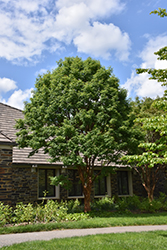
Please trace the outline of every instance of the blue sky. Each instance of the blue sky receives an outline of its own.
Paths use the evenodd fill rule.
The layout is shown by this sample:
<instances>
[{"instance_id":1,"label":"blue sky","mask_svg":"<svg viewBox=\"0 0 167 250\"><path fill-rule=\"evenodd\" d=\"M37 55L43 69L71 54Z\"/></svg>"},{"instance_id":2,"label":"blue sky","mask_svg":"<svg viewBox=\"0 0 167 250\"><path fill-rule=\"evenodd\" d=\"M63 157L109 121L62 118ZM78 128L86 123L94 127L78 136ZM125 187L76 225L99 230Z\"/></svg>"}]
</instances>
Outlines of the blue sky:
<instances>
[{"instance_id":1,"label":"blue sky","mask_svg":"<svg viewBox=\"0 0 167 250\"><path fill-rule=\"evenodd\" d=\"M134 96L155 98L157 95L162 96L164 89L160 84L155 81L150 81L147 74L136 75L135 68L141 67L146 68L150 67L154 68L167 68L167 62L157 61L154 52L160 48L167 45L167 41L166 18L161 18L154 14L148 15L151 11L159 7L163 8L167 8L167 0L60 0L0 0L0 102L2 102L21 109L24 107L23 102L29 99L37 76L55 68L58 60L70 56L78 56L85 59L89 56L100 61L103 66L107 67L111 66L115 75L120 79L120 85L128 90L128 97L134 98Z\"/></svg>"}]
</instances>

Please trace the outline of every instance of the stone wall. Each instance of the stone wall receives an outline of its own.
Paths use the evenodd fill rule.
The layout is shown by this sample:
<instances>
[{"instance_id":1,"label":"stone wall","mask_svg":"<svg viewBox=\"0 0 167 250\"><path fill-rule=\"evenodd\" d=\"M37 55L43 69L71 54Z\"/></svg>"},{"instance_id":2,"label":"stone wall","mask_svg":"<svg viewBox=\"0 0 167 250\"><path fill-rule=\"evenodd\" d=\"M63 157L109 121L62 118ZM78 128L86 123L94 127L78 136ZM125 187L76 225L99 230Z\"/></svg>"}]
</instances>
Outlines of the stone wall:
<instances>
[{"instance_id":1,"label":"stone wall","mask_svg":"<svg viewBox=\"0 0 167 250\"><path fill-rule=\"evenodd\" d=\"M133 170L132 175L132 180L133 190L133 194L137 195L138 196L147 197L147 193L142 184L141 179L141 178L137 172L134 171L136 170Z\"/></svg>"},{"instance_id":2,"label":"stone wall","mask_svg":"<svg viewBox=\"0 0 167 250\"><path fill-rule=\"evenodd\" d=\"M157 197L160 195L160 192L167 194L167 169L164 169L160 171L159 175L159 179L156 185L154 193L154 196Z\"/></svg>"},{"instance_id":3,"label":"stone wall","mask_svg":"<svg viewBox=\"0 0 167 250\"><path fill-rule=\"evenodd\" d=\"M30 202L34 203L38 201L38 176L37 169L33 169L30 165L19 165L12 164L12 147L8 146L1 146L0 149L0 202L3 202L5 204L14 205L19 202L29 203ZM143 186L142 187L140 176L136 172L132 171L133 194L140 196L147 197L147 194ZM167 170L165 170L161 173L161 177L155 188L154 197L159 196L159 192L167 193ZM111 175L111 196L118 195L117 177L117 173ZM60 196L59 198L64 200L68 198L68 194L66 189L60 187ZM62 171L63 174L67 174Z\"/></svg>"},{"instance_id":4,"label":"stone wall","mask_svg":"<svg viewBox=\"0 0 167 250\"><path fill-rule=\"evenodd\" d=\"M160 193L160 192L165 193L167 194L167 170L161 170L159 173L159 179L156 185L154 192L154 197L159 197ZM133 172L133 177L132 175L133 185L133 194L137 195L138 196L147 197L147 193L145 189L142 184L141 179L139 175L139 174L134 171Z\"/></svg>"},{"instance_id":5,"label":"stone wall","mask_svg":"<svg viewBox=\"0 0 167 250\"><path fill-rule=\"evenodd\" d=\"M4 203L5 204L11 204L12 190L12 148L8 146L4 146L4 148L0 148L0 201Z\"/></svg>"},{"instance_id":6,"label":"stone wall","mask_svg":"<svg viewBox=\"0 0 167 250\"><path fill-rule=\"evenodd\" d=\"M0 202L2 202L5 204L14 205L19 202L22 201L26 203L30 202L34 202L37 201L37 173L35 172L31 172L31 166L28 167L24 166L21 167L12 165L12 147L4 145L0 147Z\"/></svg>"},{"instance_id":7,"label":"stone wall","mask_svg":"<svg viewBox=\"0 0 167 250\"><path fill-rule=\"evenodd\" d=\"M34 172L29 164L29 166L28 166L13 166L12 179L12 201L13 205L17 203L23 201L21 202L27 203L31 202L32 203L37 202L37 196L38 184L36 168Z\"/></svg>"}]
</instances>

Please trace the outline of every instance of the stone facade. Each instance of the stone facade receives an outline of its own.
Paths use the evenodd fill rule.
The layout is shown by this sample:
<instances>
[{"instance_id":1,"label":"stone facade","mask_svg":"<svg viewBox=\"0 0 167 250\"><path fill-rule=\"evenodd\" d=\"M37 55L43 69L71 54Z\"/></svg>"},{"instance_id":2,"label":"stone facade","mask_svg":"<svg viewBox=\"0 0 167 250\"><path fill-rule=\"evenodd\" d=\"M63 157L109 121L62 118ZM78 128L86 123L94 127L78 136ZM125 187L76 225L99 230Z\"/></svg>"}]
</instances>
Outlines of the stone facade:
<instances>
[{"instance_id":1,"label":"stone facade","mask_svg":"<svg viewBox=\"0 0 167 250\"><path fill-rule=\"evenodd\" d=\"M147 193L143 186L141 182L141 179L138 173L134 171L132 173L132 180L133 190L133 194L137 195L138 196L147 197Z\"/></svg>"},{"instance_id":2,"label":"stone facade","mask_svg":"<svg viewBox=\"0 0 167 250\"><path fill-rule=\"evenodd\" d=\"M14 205L18 202L22 201L26 203L31 202L37 201L37 173L31 172L31 167L20 167L12 165L12 147L8 146L1 146L0 149L0 201L4 203L5 204Z\"/></svg>"},{"instance_id":3,"label":"stone facade","mask_svg":"<svg viewBox=\"0 0 167 250\"><path fill-rule=\"evenodd\" d=\"M0 148L0 201L2 202L10 205L12 203L11 199L12 195L12 148L8 146L4 146L3 148Z\"/></svg>"},{"instance_id":4,"label":"stone facade","mask_svg":"<svg viewBox=\"0 0 167 250\"><path fill-rule=\"evenodd\" d=\"M22 201L22 202L27 203L31 202L32 203L37 202L38 193L37 195L38 188L37 171L32 171L32 170L31 166L16 166L14 165L12 169L12 203L15 204Z\"/></svg>"},{"instance_id":5,"label":"stone facade","mask_svg":"<svg viewBox=\"0 0 167 250\"><path fill-rule=\"evenodd\" d=\"M32 168L32 164L12 164L12 146L5 145L0 147L0 202L3 202L5 204L14 205L19 202L29 203L29 202L33 203L38 202L38 172L37 168ZM147 194L143 186L142 187L140 176L136 172L132 170L132 178L133 194L144 197L147 197ZM160 179L155 188L154 197L159 196L159 192L167 193L167 170L161 171ZM111 175L110 183L111 185L111 196L118 196L118 182L117 173ZM68 194L67 190L60 186L60 194L59 199L64 200L68 199ZM62 170L63 175L68 173ZM92 198L93 196L93 189L92 191ZM45 167L51 167L46 165Z\"/></svg>"}]
</instances>

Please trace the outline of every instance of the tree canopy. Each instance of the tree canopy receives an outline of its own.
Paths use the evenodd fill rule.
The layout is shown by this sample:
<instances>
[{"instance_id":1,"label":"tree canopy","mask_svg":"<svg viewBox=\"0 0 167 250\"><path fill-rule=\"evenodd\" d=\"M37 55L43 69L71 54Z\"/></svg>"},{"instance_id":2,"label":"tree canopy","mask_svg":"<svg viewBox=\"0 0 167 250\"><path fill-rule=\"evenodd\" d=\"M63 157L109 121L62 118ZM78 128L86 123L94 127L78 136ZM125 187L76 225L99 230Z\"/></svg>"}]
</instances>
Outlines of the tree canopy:
<instances>
[{"instance_id":1,"label":"tree canopy","mask_svg":"<svg viewBox=\"0 0 167 250\"><path fill-rule=\"evenodd\" d=\"M102 67L99 61L89 58L84 61L80 58L76 57L69 57L59 61L56 68L51 72L49 72L37 78L33 95L29 103L25 104L24 115L24 119L17 121L16 128L20 130L17 134L19 147L32 147L31 155L37 152L41 148L51 156L51 161L56 162L57 160L62 161L64 165L73 167L78 170L83 189L85 200L85 211L90 211L90 194L93 183L97 176L108 170L111 162L116 162L120 157L122 150L132 153L137 145L137 135L132 136L133 132L132 128L133 122L129 117L131 107L126 97L126 90L120 88L118 79L112 72L111 68ZM101 167L98 174L94 175L94 166L98 163Z\"/></svg>"}]
</instances>

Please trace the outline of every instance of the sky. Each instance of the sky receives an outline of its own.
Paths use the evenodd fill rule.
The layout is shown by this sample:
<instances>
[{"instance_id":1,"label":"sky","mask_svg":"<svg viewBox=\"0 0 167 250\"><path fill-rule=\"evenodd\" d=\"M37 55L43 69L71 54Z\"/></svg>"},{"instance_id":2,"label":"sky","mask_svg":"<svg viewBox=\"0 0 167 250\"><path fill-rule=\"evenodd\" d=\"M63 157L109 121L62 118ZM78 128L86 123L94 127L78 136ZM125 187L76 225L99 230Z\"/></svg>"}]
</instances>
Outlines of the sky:
<instances>
[{"instance_id":1,"label":"sky","mask_svg":"<svg viewBox=\"0 0 167 250\"><path fill-rule=\"evenodd\" d=\"M29 100L32 94L38 74L42 75L48 71L52 71L56 66L56 62L70 56L78 56L85 60L88 56L100 61L102 66L108 67L112 66L114 75L120 79L120 86L128 90L128 97L133 99L138 95L140 98L147 97L155 98L163 95L164 89L157 81L149 80L147 73L136 75L136 68L167 68L167 62L159 61L153 53L162 47L167 45L167 31L166 29L167 17L161 18L157 15L149 13L159 7L167 9L167 0L61 0L0 0L0 102L7 104L20 109L24 109L24 102Z\"/></svg>"}]
</instances>

